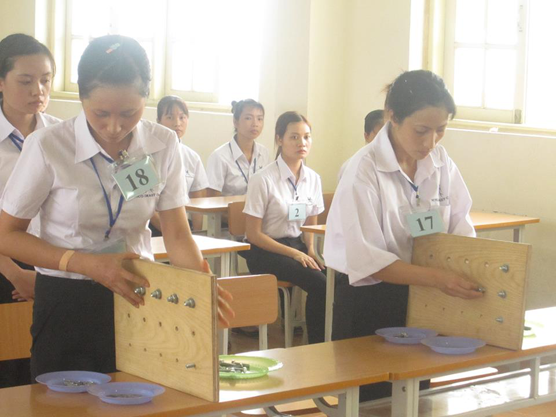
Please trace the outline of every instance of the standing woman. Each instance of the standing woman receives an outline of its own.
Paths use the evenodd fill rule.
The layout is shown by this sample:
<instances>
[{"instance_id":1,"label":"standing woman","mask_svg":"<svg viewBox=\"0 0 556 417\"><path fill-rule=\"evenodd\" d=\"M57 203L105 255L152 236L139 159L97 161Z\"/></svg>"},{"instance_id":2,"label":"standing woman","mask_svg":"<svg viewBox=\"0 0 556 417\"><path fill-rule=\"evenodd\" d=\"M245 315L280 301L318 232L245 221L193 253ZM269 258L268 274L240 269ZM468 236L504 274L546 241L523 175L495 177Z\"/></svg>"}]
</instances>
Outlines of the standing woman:
<instances>
[{"instance_id":1,"label":"standing woman","mask_svg":"<svg viewBox=\"0 0 556 417\"><path fill-rule=\"evenodd\" d=\"M207 163L207 172L209 183L208 196L217 196L246 195L250 177L270 163L269 149L256 142L264 126L264 108L261 103L251 99L247 99L232 103L232 109L235 132L233 139L216 149L209 157Z\"/></svg>"},{"instance_id":2,"label":"standing woman","mask_svg":"<svg viewBox=\"0 0 556 417\"><path fill-rule=\"evenodd\" d=\"M206 190L209 184L205 170L200 157L194 150L184 144L181 140L185 134L188 124L189 113L187 105L180 97L174 96L165 96L159 102L157 106L157 122L170 129L175 131L180 140L180 144L179 148L184 166L187 186L187 193L190 198L198 198L206 196ZM194 232L202 229L203 214L192 214L192 228Z\"/></svg>"},{"instance_id":3,"label":"standing woman","mask_svg":"<svg viewBox=\"0 0 556 417\"><path fill-rule=\"evenodd\" d=\"M75 369L108 372L115 371L113 291L138 308L144 300L133 291L133 287L148 286L147 280L127 272L122 266L122 260L137 258L141 255L152 259L148 222L155 210L159 212L165 244L173 265L199 270L207 268L192 238L184 209L186 200L184 174L175 133L156 124L141 119L150 85L150 66L145 52L136 40L122 36L105 36L93 40L85 50L78 66L78 83L83 112L75 118L36 132L28 140L6 187L0 219L0 253L37 266L32 332L33 339L31 369L34 376L47 372ZM120 182L128 197L136 197L125 201L116 180L120 161L143 165L128 176L139 184L153 187L145 191ZM29 222L40 212L41 223L40 236L36 237L26 232Z\"/></svg>"},{"instance_id":4,"label":"standing woman","mask_svg":"<svg viewBox=\"0 0 556 417\"><path fill-rule=\"evenodd\" d=\"M52 79L55 73L55 65L53 57L48 48L32 37L24 34L12 34L0 41L0 194L2 193L20 155L25 138L34 131L58 122L57 118L41 113L48 102ZM0 256L0 304L33 299L36 273L33 267L13 260L8 257ZM30 383L29 375L29 359L0 362L0 388L10 386ZM37 218L30 227L30 233L38 233Z\"/></svg>"},{"instance_id":5,"label":"standing woman","mask_svg":"<svg viewBox=\"0 0 556 417\"><path fill-rule=\"evenodd\" d=\"M389 87L384 110L389 121L380 131L372 143L361 149L352 159L340 181L328 216L324 250L326 265L340 272L337 283L334 316L333 339L340 339L370 335L380 328L405 326L408 296L408 285L423 285L437 288L447 294L471 300L481 296L477 285L452 272L411 264L413 238L408 222L413 216L425 213L442 220L444 232L467 236L476 236L469 214L472 201L459 170L439 142L445 134L448 122L456 113L455 104L442 79L429 71L419 70L402 73ZM375 397L388 395L388 386L380 394L374 393ZM362 394L363 400L371 399Z\"/></svg>"},{"instance_id":6,"label":"standing woman","mask_svg":"<svg viewBox=\"0 0 556 417\"><path fill-rule=\"evenodd\" d=\"M319 175L303 163L310 151L312 143L310 124L305 117L296 112L291 111L283 114L277 119L275 140L278 147L277 159L251 178L247 194L244 212L246 216L246 236L251 245L251 250L244 255L251 273L260 274L268 273L276 275L277 279L290 282L307 292L306 316L309 343L324 342L324 327L326 278L313 248L313 234L304 234L302 239L301 225L317 225L317 216L324 211L321 183Z\"/></svg>"}]
</instances>

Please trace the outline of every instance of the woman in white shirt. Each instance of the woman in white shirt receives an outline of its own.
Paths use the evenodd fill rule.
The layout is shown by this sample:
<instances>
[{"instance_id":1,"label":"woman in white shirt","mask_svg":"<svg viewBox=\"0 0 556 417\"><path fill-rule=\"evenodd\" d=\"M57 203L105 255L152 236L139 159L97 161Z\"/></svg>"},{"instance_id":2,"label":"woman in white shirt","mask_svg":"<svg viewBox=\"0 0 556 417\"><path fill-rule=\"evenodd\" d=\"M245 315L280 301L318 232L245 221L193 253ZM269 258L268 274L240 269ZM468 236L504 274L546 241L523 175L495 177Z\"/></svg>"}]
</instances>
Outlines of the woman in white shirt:
<instances>
[{"instance_id":1,"label":"woman in white shirt","mask_svg":"<svg viewBox=\"0 0 556 417\"><path fill-rule=\"evenodd\" d=\"M12 34L0 41L0 194L2 193L10 175L19 157L26 137L35 130L60 122L57 118L41 113L48 102L52 79L55 73L55 65L53 57L48 48L32 37L24 34ZM33 267L0 255L0 304L33 299L36 272ZM30 383L29 360L0 362L0 388L8 386ZM37 233L37 218L30 229L30 233Z\"/></svg>"},{"instance_id":2,"label":"woman in white shirt","mask_svg":"<svg viewBox=\"0 0 556 417\"><path fill-rule=\"evenodd\" d=\"M426 212L442 220L444 232L468 236L476 236L469 215L472 201L459 170L439 142L444 135L448 122L456 113L455 104L442 79L429 71L420 70L403 73L389 86L384 110L389 121L380 131L372 143L361 149L352 159L340 181L328 216L324 250L326 265L340 272L335 299L333 339L339 339L368 335L383 327L405 326L409 285L422 285L435 287L450 295L468 299L481 297L477 285L452 272L411 265L413 237L408 222L413 214ZM389 388L375 396L388 395ZM370 399L362 393L362 399Z\"/></svg>"},{"instance_id":3,"label":"woman in white shirt","mask_svg":"<svg viewBox=\"0 0 556 417\"><path fill-rule=\"evenodd\" d=\"M3 195L3 210L0 216L0 253L37 266L32 332L31 370L34 376L46 372L76 369L106 372L115 371L113 291L138 308L144 300L134 292L133 287L148 286L148 280L130 273L122 267L122 261L143 256L152 259L148 222L155 210L159 212L165 243L171 262L177 266L206 271L206 265L191 235L184 207L186 200L184 174L175 134L162 126L141 119L150 85L150 67L146 53L137 41L125 36L102 36L92 41L83 53L78 68L78 83L83 112L75 118L36 132L28 139ZM39 238L26 233L28 222L40 212L41 224ZM123 160L132 165L131 172L118 184L116 175Z\"/></svg>"},{"instance_id":4,"label":"woman in white shirt","mask_svg":"<svg viewBox=\"0 0 556 417\"><path fill-rule=\"evenodd\" d=\"M157 106L157 122L170 129L175 131L180 141L180 150L184 166L187 185L187 190L189 198L200 198L206 196L206 190L208 186L208 181L206 173L200 157L194 150L187 146L181 141L187 129L189 116L188 108L185 102L178 96L165 96L159 102ZM192 214L192 231L202 230L203 214Z\"/></svg>"},{"instance_id":5,"label":"woman in white shirt","mask_svg":"<svg viewBox=\"0 0 556 417\"><path fill-rule=\"evenodd\" d=\"M304 225L316 225L318 214L324 211L321 183L319 175L302 163L308 155L312 145L311 126L305 117L296 112L286 112L277 119L275 141L279 148L276 160L251 178L247 194L244 212L246 216L246 236L251 245L251 251L242 254L246 259L250 272L257 274L267 273L276 275L278 280L287 281L300 287L307 292L306 317L309 343L316 343L324 341L324 323L326 278L322 271L323 268L314 252L312 241L312 234L304 234L303 239L300 227Z\"/></svg>"},{"instance_id":6,"label":"woman in white shirt","mask_svg":"<svg viewBox=\"0 0 556 417\"><path fill-rule=\"evenodd\" d=\"M253 174L265 167L270 161L269 151L266 147L256 142L264 126L264 108L261 103L251 99L232 102L232 109L235 132L233 139L216 149L209 157L207 163L207 174L209 182L208 196L221 196L242 195L246 194L249 181Z\"/></svg>"}]
</instances>

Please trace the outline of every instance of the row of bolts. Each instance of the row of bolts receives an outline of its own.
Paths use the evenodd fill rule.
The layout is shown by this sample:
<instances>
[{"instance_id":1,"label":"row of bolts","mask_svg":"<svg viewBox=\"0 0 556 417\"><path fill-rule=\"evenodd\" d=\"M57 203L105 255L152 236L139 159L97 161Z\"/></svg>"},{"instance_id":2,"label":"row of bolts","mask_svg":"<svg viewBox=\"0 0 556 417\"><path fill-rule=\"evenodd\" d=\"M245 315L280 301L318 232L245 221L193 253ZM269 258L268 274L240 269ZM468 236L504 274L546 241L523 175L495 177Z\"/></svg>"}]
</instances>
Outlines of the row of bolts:
<instances>
[{"instance_id":1,"label":"row of bolts","mask_svg":"<svg viewBox=\"0 0 556 417\"><path fill-rule=\"evenodd\" d=\"M167 297L167 301L175 304L179 304L179 299L178 295L174 293ZM160 289L157 289L150 294L151 297L157 299L162 299L162 293ZM183 305L190 308L195 308L195 300L192 298L188 298ZM146 294L146 289L143 287L137 287L134 291L136 295L143 296Z\"/></svg>"}]
</instances>

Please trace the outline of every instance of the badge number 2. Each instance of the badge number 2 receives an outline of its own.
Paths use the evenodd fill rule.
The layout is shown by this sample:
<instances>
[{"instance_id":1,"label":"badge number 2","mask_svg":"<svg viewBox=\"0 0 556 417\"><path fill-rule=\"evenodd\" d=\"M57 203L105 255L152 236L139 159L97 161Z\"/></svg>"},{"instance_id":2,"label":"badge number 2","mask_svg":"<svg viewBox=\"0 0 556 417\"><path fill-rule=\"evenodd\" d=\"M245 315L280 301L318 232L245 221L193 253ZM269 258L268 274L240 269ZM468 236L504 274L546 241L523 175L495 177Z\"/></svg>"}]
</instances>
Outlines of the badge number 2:
<instances>
[{"instance_id":1,"label":"badge number 2","mask_svg":"<svg viewBox=\"0 0 556 417\"><path fill-rule=\"evenodd\" d=\"M408 214L406 218L409 225L410 230L412 237L417 237L431 234L441 232L443 231L443 222L437 210L431 210L426 212L421 212Z\"/></svg>"}]
</instances>

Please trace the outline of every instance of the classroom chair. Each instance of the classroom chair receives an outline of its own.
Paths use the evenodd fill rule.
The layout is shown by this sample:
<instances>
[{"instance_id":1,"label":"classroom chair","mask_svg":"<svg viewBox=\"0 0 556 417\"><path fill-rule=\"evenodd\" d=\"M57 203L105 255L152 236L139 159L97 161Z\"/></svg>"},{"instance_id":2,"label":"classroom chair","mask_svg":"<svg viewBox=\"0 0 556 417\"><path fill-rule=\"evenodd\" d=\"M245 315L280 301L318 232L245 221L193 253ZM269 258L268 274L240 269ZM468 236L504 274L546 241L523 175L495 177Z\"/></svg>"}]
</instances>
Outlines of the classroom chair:
<instances>
[{"instance_id":1,"label":"classroom chair","mask_svg":"<svg viewBox=\"0 0 556 417\"><path fill-rule=\"evenodd\" d=\"M222 354L227 354L228 346L228 329L240 327L255 326L259 326L259 349L264 350L268 349L268 324L275 322L278 314L278 305L276 296L277 282L275 275L266 274L268 275L255 275L228 277L219 278L218 283L221 287L229 291L233 295L233 299L230 304L235 313L235 317L230 320L230 325L223 331L222 350Z\"/></svg>"},{"instance_id":2,"label":"classroom chair","mask_svg":"<svg viewBox=\"0 0 556 417\"><path fill-rule=\"evenodd\" d=\"M0 304L0 341L0 361L29 358L32 340L30 332L32 321L33 302L19 302L15 303Z\"/></svg>"},{"instance_id":3,"label":"classroom chair","mask_svg":"<svg viewBox=\"0 0 556 417\"><path fill-rule=\"evenodd\" d=\"M282 293L284 302L284 309L285 347L292 347L293 335L295 327L301 327L303 331L303 343L308 344L306 324L303 318L302 305L302 289L288 282L282 281L278 281L278 290ZM245 216L243 210L246 202L233 202L228 205L228 214L229 230L231 235L237 237L245 235ZM237 252L233 255L237 257ZM261 343L261 338L258 342Z\"/></svg>"}]
</instances>

